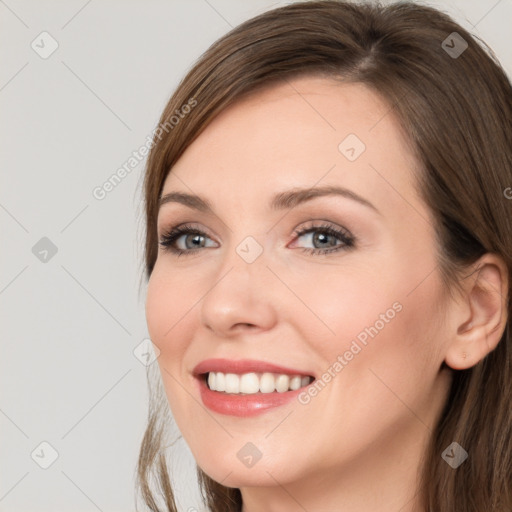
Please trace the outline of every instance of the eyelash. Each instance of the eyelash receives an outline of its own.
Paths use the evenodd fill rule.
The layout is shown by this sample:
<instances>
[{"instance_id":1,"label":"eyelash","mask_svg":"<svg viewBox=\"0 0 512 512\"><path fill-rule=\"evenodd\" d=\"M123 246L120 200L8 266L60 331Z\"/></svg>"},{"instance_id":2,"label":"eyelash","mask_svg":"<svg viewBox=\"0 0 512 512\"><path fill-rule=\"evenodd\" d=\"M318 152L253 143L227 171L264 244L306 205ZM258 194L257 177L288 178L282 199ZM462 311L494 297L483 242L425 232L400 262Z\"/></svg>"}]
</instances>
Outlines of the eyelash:
<instances>
[{"instance_id":1,"label":"eyelash","mask_svg":"<svg viewBox=\"0 0 512 512\"><path fill-rule=\"evenodd\" d=\"M311 226L304 228L294 230L294 236L299 237L312 232L321 232L325 234L335 236L344 243L328 249L302 248L298 248L302 251L309 254L324 254L338 252L341 250L346 250L354 247L355 243L355 238L346 230L342 230L334 227L330 224L324 224L316 226ZM178 249L173 245L178 238L185 234L196 234L202 236L208 236L204 232L188 224L184 224L173 228L163 234L159 242L165 251L171 252L177 256L185 255L189 255L198 251L202 248L184 250Z\"/></svg>"}]
</instances>

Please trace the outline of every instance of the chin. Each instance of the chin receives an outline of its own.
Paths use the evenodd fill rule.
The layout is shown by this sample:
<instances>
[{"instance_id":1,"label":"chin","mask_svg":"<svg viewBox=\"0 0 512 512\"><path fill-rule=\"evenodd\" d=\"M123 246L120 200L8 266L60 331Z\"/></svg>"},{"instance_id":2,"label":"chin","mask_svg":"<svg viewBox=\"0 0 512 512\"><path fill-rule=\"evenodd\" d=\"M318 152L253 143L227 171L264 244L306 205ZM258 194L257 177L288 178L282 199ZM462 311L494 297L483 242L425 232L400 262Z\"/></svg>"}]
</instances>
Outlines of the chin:
<instances>
[{"instance_id":1,"label":"chin","mask_svg":"<svg viewBox=\"0 0 512 512\"><path fill-rule=\"evenodd\" d=\"M282 484L297 480L301 478L301 470L295 458L294 463L275 458L275 453L269 452L268 459L264 456L250 465L246 465L243 461L244 452L238 457L237 453L233 450L233 456L227 456L223 457L219 454L212 454L208 458L202 457L196 458L197 464L209 477L225 486L237 488L244 487L261 487L276 486L276 481Z\"/></svg>"},{"instance_id":2,"label":"chin","mask_svg":"<svg viewBox=\"0 0 512 512\"><path fill-rule=\"evenodd\" d=\"M211 471L207 471L208 468L201 466L201 469L211 478L224 486L233 488L252 487L268 487L276 485L276 480L281 483L282 481L277 472L263 466L259 468L254 467L250 468L235 468L226 466L224 467L215 466Z\"/></svg>"}]
</instances>

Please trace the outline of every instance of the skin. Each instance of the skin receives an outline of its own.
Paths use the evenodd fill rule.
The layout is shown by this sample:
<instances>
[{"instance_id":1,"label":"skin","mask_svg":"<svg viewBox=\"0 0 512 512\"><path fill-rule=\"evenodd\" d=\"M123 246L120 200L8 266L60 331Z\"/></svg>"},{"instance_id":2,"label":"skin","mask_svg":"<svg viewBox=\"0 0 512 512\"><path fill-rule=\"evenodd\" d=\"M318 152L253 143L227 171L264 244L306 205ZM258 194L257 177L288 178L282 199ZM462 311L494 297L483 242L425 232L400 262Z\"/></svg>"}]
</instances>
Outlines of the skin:
<instances>
[{"instance_id":1,"label":"skin","mask_svg":"<svg viewBox=\"0 0 512 512\"><path fill-rule=\"evenodd\" d=\"M465 282L464 294L450 299L440 280L432 216L414 188L417 164L386 102L362 84L337 83L321 77L304 77L254 93L224 110L186 150L165 180L163 192L178 191L206 196L216 214L203 213L172 202L161 207L158 218L158 235L185 221L205 232L205 247L179 257L161 248L147 290L146 315L150 337L161 352L158 362L173 415L199 466L214 480L242 490L244 512L301 510L359 512L421 510L416 486L421 457L447 396L452 372L442 361L455 368L471 367L494 348L505 325L504 300L495 290L506 291L506 270L498 259L486 254L479 272ZM214 413L203 406L191 370L206 358L257 359L303 370L319 378L351 345L352 341L397 302L403 307L308 404L293 402L247 419ZM268 205L274 193L296 187L317 187L325 185L344 186L372 203L379 212L348 198L332 196L318 198L285 211L272 211ZM310 235L295 236L294 229L327 223L347 230L356 238L355 247L325 254L306 254L301 248L322 248ZM350 132L363 141L367 149L352 163L337 148ZM263 253L250 265L237 254L236 247L249 235L260 243ZM251 469L240 462L236 453L249 441L263 454ZM342 241L332 237L330 244L341 245ZM178 247L185 248L183 235Z\"/></svg>"}]
</instances>

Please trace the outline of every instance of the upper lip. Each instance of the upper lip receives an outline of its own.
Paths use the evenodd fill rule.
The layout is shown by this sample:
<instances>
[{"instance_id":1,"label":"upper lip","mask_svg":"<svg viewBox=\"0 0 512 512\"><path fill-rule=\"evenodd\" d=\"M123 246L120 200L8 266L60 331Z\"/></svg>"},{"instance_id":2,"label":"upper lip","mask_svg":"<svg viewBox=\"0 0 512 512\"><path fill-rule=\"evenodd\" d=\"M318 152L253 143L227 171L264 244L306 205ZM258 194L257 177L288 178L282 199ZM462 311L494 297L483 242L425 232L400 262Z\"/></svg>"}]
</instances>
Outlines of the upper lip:
<instances>
[{"instance_id":1,"label":"upper lip","mask_svg":"<svg viewBox=\"0 0 512 512\"><path fill-rule=\"evenodd\" d=\"M217 358L204 360L194 367L193 372L195 376L211 372L216 372L240 374L253 372L258 373L271 373L291 375L313 376L311 372L286 367L262 361L249 359L233 360Z\"/></svg>"}]
</instances>

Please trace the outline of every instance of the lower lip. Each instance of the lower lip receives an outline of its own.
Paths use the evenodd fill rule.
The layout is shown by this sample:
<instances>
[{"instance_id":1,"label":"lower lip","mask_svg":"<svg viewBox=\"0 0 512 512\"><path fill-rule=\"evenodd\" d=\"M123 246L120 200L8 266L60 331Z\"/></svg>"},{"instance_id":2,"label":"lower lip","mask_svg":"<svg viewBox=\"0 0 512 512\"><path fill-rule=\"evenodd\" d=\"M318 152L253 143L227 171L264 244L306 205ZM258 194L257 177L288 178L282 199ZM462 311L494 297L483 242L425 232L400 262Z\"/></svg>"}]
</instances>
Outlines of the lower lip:
<instances>
[{"instance_id":1,"label":"lower lip","mask_svg":"<svg viewBox=\"0 0 512 512\"><path fill-rule=\"evenodd\" d=\"M211 391L206 384L204 377L197 377L199 385L200 395L203 403L208 409L221 414L242 417L247 417L254 416L284 405L292 401L301 392L307 387L302 387L297 390L284 392L261 393L249 394L230 394L222 392Z\"/></svg>"}]
</instances>

